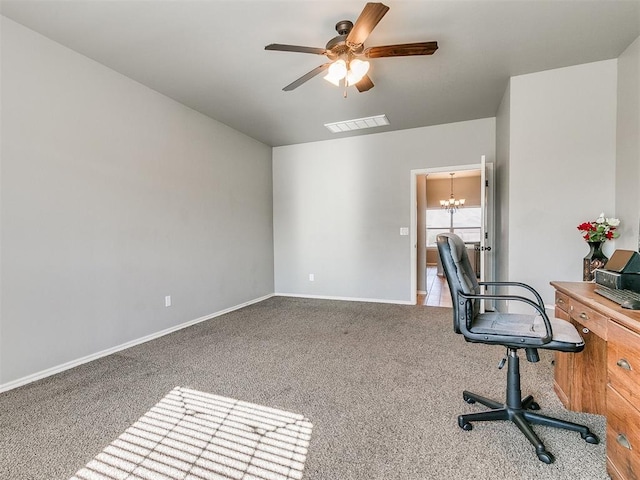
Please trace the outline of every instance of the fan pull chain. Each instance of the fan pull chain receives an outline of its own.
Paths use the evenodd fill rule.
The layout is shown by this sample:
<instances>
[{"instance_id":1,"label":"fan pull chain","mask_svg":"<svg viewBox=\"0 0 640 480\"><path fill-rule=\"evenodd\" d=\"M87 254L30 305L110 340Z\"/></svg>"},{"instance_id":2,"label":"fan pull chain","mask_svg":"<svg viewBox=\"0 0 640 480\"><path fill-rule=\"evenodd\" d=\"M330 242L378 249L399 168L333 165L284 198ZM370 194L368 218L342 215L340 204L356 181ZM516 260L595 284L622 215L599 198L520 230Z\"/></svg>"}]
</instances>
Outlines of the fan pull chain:
<instances>
[{"instance_id":1,"label":"fan pull chain","mask_svg":"<svg viewBox=\"0 0 640 480\"><path fill-rule=\"evenodd\" d=\"M343 98L347 99L347 93L348 83L346 78L345 76L344 83L344 87Z\"/></svg>"}]
</instances>

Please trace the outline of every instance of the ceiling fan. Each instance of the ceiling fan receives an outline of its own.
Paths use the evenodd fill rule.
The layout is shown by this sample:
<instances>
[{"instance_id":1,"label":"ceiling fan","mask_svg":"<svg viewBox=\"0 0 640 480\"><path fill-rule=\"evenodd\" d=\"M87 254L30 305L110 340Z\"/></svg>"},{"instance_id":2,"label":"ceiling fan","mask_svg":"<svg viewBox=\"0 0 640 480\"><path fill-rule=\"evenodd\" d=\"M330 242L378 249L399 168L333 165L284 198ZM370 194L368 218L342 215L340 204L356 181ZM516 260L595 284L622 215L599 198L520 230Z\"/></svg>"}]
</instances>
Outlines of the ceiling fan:
<instances>
[{"instance_id":1,"label":"ceiling fan","mask_svg":"<svg viewBox=\"0 0 640 480\"><path fill-rule=\"evenodd\" d=\"M266 46L265 50L284 51L325 55L331 61L317 67L283 88L284 92L293 90L322 72L328 70L327 74L324 78L337 86L344 80L346 97L346 87L354 84L360 93L370 90L374 85L367 73L369 68L369 62L361 59L421 55L431 55L439 48L436 41L370 47L365 48L364 43L373 30L390 8L382 3L367 3L355 23L348 20L339 21L336 25L337 36L328 41L325 48L280 44L271 44Z\"/></svg>"}]
</instances>

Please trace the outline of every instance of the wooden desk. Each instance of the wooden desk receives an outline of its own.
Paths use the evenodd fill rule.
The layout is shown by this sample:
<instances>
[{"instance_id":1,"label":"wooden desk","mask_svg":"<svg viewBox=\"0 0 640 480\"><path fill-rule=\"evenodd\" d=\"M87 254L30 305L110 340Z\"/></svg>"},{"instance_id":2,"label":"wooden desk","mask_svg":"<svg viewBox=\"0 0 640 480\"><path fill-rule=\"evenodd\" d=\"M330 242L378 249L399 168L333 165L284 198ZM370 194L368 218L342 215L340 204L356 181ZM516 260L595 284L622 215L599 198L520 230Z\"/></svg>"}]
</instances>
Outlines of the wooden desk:
<instances>
[{"instance_id":1,"label":"wooden desk","mask_svg":"<svg viewBox=\"0 0 640 480\"><path fill-rule=\"evenodd\" d=\"M566 408L573 410L605 415L607 422L607 471L614 480L640 480L640 311L627 310L594 292L595 284L582 282L550 282L556 290L555 303L555 315L574 324L585 340L585 349L580 353L574 354L555 352L554 389Z\"/></svg>"}]
</instances>

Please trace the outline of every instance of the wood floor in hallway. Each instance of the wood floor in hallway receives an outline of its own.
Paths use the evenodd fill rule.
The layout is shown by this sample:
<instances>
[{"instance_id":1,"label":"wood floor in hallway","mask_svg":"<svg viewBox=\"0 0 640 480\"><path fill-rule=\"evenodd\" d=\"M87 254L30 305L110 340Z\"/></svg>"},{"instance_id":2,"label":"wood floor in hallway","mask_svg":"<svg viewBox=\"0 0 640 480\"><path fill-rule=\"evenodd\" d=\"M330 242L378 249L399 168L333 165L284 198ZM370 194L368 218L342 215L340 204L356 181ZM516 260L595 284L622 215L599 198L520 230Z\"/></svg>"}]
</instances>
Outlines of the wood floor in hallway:
<instances>
[{"instance_id":1,"label":"wood floor in hallway","mask_svg":"<svg viewBox=\"0 0 640 480\"><path fill-rule=\"evenodd\" d=\"M451 297L445 277L437 275L437 270L436 266L427 266L426 273L426 294L418 293L417 300L418 305L448 307L452 307Z\"/></svg>"}]
</instances>

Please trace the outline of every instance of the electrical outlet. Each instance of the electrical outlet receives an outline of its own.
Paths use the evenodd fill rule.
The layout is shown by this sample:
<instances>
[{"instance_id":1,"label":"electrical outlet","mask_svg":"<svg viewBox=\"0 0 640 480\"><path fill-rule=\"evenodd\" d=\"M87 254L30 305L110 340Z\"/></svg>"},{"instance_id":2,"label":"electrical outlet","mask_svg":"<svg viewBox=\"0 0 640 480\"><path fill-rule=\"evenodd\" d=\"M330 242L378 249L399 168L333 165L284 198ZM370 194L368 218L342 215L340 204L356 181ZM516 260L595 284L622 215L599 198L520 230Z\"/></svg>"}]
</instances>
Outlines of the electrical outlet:
<instances>
[{"instance_id":1,"label":"electrical outlet","mask_svg":"<svg viewBox=\"0 0 640 480\"><path fill-rule=\"evenodd\" d=\"M309 276L309 281L313 282L314 280L315 282L315 275L312 273L310 273Z\"/></svg>"},{"instance_id":2,"label":"electrical outlet","mask_svg":"<svg viewBox=\"0 0 640 480\"><path fill-rule=\"evenodd\" d=\"M171 296L169 295L167 296L165 296L165 307L170 307L172 305L171 300Z\"/></svg>"}]
</instances>

